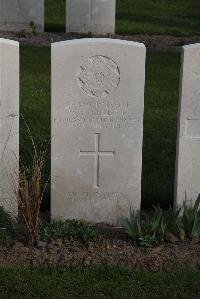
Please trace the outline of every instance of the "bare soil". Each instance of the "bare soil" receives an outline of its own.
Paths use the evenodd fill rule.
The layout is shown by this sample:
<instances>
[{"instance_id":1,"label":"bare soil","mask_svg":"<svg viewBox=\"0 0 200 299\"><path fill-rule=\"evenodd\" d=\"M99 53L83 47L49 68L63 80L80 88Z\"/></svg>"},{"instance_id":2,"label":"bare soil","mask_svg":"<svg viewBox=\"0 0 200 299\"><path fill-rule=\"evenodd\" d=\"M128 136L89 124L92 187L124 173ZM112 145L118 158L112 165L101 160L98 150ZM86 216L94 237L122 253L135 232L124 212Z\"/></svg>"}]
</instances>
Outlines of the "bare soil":
<instances>
[{"instance_id":1,"label":"bare soil","mask_svg":"<svg viewBox=\"0 0 200 299\"><path fill-rule=\"evenodd\" d=\"M145 47L163 49L168 48L179 47L183 45L196 43L200 42L200 36L195 36L185 37L181 36L159 35L138 34L132 35L121 35L115 34L110 38L122 39L139 42L142 42L147 46ZM31 34L24 32L18 32L20 33L12 32L0 32L0 38L6 38L14 40L19 41L21 45L40 46L50 46L50 43L66 40L69 40L77 38L92 37L89 35L84 35L64 33L53 33L47 32L43 33Z\"/></svg>"},{"instance_id":2,"label":"bare soil","mask_svg":"<svg viewBox=\"0 0 200 299\"><path fill-rule=\"evenodd\" d=\"M151 271L171 271L178 268L183 268L189 270L200 269L200 242L187 242L165 243L157 247L150 248L146 248L134 246L131 242L120 239L104 239L103 241L95 243L91 242L86 246L78 242L71 242L58 239L47 243L45 242L39 242L38 246L30 249L18 241L12 248L0 248L0 267L27 266L45 265L50 266L61 266L82 265L101 265L99 264L114 265L127 266L132 269Z\"/></svg>"}]
</instances>

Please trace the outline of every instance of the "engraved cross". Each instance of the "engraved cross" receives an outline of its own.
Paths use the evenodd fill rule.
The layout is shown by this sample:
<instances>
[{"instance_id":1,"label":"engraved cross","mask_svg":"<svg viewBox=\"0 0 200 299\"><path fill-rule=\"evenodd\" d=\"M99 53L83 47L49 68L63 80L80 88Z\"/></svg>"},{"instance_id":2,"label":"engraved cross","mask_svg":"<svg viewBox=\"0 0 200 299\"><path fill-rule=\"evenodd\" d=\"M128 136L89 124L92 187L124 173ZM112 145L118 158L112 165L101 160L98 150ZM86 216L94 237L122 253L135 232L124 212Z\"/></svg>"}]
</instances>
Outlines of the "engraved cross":
<instances>
[{"instance_id":1,"label":"engraved cross","mask_svg":"<svg viewBox=\"0 0 200 299\"><path fill-rule=\"evenodd\" d=\"M89 7L89 11L90 23L92 20L92 10L93 2L92 4L93 0L90 0Z\"/></svg>"},{"instance_id":2,"label":"engraved cross","mask_svg":"<svg viewBox=\"0 0 200 299\"><path fill-rule=\"evenodd\" d=\"M98 188L99 186L99 157L114 157L115 152L113 151L100 151L99 146L100 148L100 135L99 133L95 133L95 150L93 151L81 151L80 149L79 156L80 157L84 156L87 157L94 157L94 183L93 188Z\"/></svg>"},{"instance_id":3,"label":"engraved cross","mask_svg":"<svg viewBox=\"0 0 200 299\"><path fill-rule=\"evenodd\" d=\"M20 10L21 8L21 0L17 0L17 9Z\"/></svg>"}]
</instances>

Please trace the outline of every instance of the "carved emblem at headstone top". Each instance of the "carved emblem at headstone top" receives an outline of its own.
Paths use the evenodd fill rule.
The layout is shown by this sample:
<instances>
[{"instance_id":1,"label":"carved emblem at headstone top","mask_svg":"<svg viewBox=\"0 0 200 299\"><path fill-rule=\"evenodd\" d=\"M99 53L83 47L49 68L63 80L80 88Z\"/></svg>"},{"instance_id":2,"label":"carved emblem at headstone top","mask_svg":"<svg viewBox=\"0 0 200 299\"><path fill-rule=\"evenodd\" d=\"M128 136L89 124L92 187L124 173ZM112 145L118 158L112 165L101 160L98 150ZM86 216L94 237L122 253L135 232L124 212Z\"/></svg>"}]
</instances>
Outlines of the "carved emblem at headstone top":
<instances>
[{"instance_id":1,"label":"carved emblem at headstone top","mask_svg":"<svg viewBox=\"0 0 200 299\"><path fill-rule=\"evenodd\" d=\"M78 81L80 86L82 90L90 96L100 98L107 96L114 90L118 87L120 80L120 73L119 68L115 62L111 59L107 57L98 55L100 56L95 56L88 58L86 62L80 67L78 74Z\"/></svg>"}]
</instances>

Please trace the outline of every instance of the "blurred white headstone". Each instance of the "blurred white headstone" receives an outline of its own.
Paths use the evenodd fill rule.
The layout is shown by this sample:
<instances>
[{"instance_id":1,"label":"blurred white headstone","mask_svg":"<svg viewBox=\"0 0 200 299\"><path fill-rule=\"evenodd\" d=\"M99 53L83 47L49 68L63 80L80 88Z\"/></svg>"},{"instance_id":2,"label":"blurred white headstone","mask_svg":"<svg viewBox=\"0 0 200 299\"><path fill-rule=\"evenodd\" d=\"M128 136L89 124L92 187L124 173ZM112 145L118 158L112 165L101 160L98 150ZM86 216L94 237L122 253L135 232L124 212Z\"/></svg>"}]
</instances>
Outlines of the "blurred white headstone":
<instances>
[{"instance_id":1,"label":"blurred white headstone","mask_svg":"<svg viewBox=\"0 0 200 299\"><path fill-rule=\"evenodd\" d=\"M16 193L18 186L18 173L19 151L19 46L18 42L2 39L0 39L0 206L2 206L8 211L15 215L17 214L17 204Z\"/></svg>"},{"instance_id":2,"label":"blurred white headstone","mask_svg":"<svg viewBox=\"0 0 200 299\"><path fill-rule=\"evenodd\" d=\"M67 16L66 25L66 31L69 32L85 33L102 34L102 35L109 34L115 34L115 18L116 4L116 0L66 0L66 18Z\"/></svg>"}]
</instances>

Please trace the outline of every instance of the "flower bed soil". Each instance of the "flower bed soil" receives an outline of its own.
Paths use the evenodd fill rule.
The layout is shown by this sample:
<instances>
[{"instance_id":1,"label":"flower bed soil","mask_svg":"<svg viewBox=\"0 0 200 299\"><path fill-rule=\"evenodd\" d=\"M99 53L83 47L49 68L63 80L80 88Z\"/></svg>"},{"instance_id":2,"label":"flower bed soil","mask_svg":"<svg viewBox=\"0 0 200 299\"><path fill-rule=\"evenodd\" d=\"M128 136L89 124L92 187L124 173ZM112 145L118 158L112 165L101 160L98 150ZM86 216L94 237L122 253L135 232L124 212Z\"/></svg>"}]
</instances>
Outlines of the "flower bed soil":
<instances>
[{"instance_id":1,"label":"flower bed soil","mask_svg":"<svg viewBox=\"0 0 200 299\"><path fill-rule=\"evenodd\" d=\"M109 238L99 242L91 242L86 246L78 242L66 241L60 240L60 239L48 242L39 242L37 247L29 248L20 242L16 242L14 246L10 248L0 248L0 267L27 266L37 266L41 265L54 266L89 265L100 265L104 264L109 265L114 265L127 266L132 269L151 271L171 271L181 267L188 270L200 269L200 242L196 241L165 243L156 247L146 248L134 246L130 241L117 238Z\"/></svg>"},{"instance_id":2,"label":"flower bed soil","mask_svg":"<svg viewBox=\"0 0 200 299\"><path fill-rule=\"evenodd\" d=\"M142 42L148 47L153 48L158 48L158 49L175 47L200 42L200 36L193 36L189 37L164 35L150 35L146 34L122 35L116 34L110 37L112 38L123 39L128 40ZM21 32L18 33L14 32L0 32L0 38L6 38L18 41L23 45L40 46L49 46L51 42L56 42L64 40L68 40L77 38L92 37L88 35L83 35L64 33L51 33L49 32L33 34L29 34Z\"/></svg>"}]
</instances>

